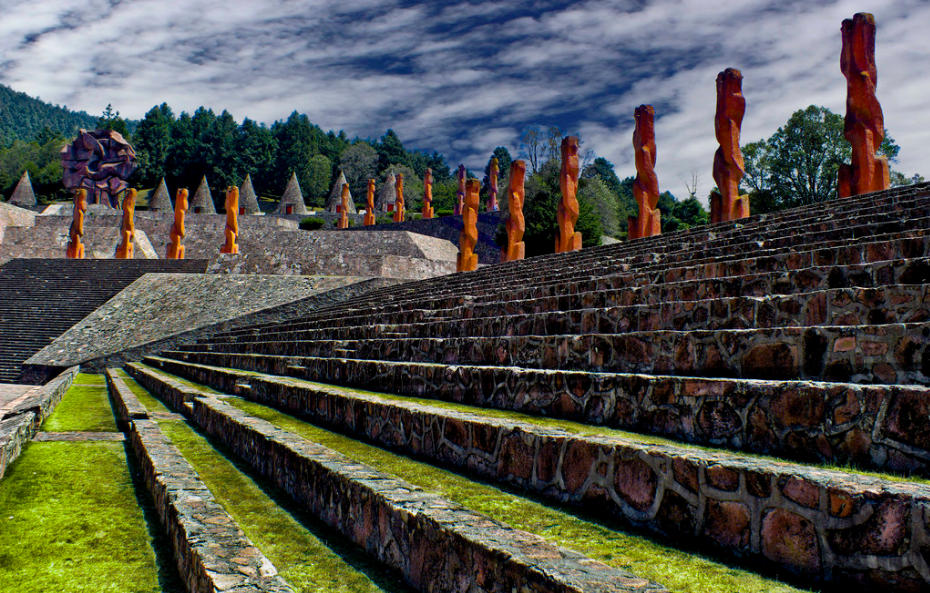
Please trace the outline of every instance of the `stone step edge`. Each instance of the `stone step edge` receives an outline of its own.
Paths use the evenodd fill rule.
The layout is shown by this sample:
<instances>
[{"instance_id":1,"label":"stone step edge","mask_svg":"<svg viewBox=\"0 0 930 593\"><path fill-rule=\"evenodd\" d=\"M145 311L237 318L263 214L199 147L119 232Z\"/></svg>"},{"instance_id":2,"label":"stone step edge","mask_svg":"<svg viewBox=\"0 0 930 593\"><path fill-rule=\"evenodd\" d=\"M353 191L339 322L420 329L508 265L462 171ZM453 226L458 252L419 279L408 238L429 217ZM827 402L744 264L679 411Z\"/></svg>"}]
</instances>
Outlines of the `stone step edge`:
<instances>
[{"instance_id":1,"label":"stone step edge","mask_svg":"<svg viewBox=\"0 0 930 593\"><path fill-rule=\"evenodd\" d=\"M441 574L449 584L463 578L479 589L492 584L503 589L535 586L551 592L665 592L666 588L552 544L540 537L514 529L444 499L244 413L210 395L183 384L155 370L132 363L124 368L144 387L175 404L200 427L289 494L313 514L402 575L407 582L419 590L433 590L439 583L423 582L426 574ZM338 499L343 508L353 508L353 513L342 513L329 505ZM404 542L407 553L399 553L398 542ZM311 484L326 485L312 489ZM304 478L296 481L291 474Z\"/></svg>"},{"instance_id":2,"label":"stone step edge","mask_svg":"<svg viewBox=\"0 0 930 593\"><path fill-rule=\"evenodd\" d=\"M221 506L193 468L155 422L147 417L130 417L130 409L137 414L141 404L122 379L109 369L106 374L110 394L127 428L130 446L140 466L144 482L153 499L162 526L167 532L179 572L189 592L198 593L233 590L244 593L293 593L293 589L278 574L276 568L244 534L235 521Z\"/></svg>"},{"instance_id":3,"label":"stone step edge","mask_svg":"<svg viewBox=\"0 0 930 593\"><path fill-rule=\"evenodd\" d=\"M354 388L516 412L639 432L694 444L792 459L805 455L809 461L848 463L876 471L927 474L930 469L930 450L925 446L927 426L918 410L930 407L930 389L918 386L890 386L824 382L710 378L461 365L206 352L165 351L161 357L147 357L144 361L153 366L167 360L231 368ZM752 410L762 403L768 415L760 427L752 422ZM534 386L524 392L507 387L520 383ZM779 425L776 409L783 409L788 418ZM452 382L452 388L437 388L441 381ZM649 406L655 407L655 417L648 421ZM846 442L862 443L863 453ZM710 430L703 429L705 422L714 421ZM738 429L727 428L738 419ZM791 415L796 406L802 412Z\"/></svg>"},{"instance_id":4,"label":"stone step edge","mask_svg":"<svg viewBox=\"0 0 930 593\"><path fill-rule=\"evenodd\" d=\"M734 558L778 564L780 568L821 581L831 580L835 571L889 567L890 550L869 553L868 543L855 541L859 532L877 517L890 532L897 531L909 549L898 555L896 569L922 571L925 585L930 583L930 573L918 546L907 540L926 541L930 531L916 526L930 509L930 485L885 481L880 478L764 460L749 460L731 454L640 443L600 436L580 436L564 431L358 394L348 394L340 389L289 384L287 379L182 363L182 377L283 411L386 448L423 458L443 467L453 466L491 480L533 491L558 503L568 503L594 511L605 510L628 524L670 537L685 537L715 547ZM778 552L783 549L804 549L810 541L791 530L774 529L772 515L811 525L823 547L815 557L792 558ZM671 500L691 512L694 532L669 532L662 509ZM897 504L897 519L882 509ZM408 435L397 429L397 423L410 428ZM881 568L869 577L880 577Z\"/></svg>"},{"instance_id":5,"label":"stone step edge","mask_svg":"<svg viewBox=\"0 0 930 593\"><path fill-rule=\"evenodd\" d=\"M7 469L21 453L24 447L37 433L36 424L36 414L31 411L26 413L0 420L0 481L4 476Z\"/></svg>"}]
</instances>

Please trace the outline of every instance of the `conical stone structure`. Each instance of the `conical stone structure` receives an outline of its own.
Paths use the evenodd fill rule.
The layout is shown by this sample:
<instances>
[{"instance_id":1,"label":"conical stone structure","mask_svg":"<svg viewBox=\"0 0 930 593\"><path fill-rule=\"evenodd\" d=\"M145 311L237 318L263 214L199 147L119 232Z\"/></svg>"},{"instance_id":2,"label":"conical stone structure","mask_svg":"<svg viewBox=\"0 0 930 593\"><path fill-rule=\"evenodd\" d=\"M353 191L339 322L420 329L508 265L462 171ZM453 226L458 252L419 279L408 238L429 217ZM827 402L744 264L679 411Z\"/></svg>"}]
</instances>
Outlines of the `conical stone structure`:
<instances>
[{"instance_id":1,"label":"conical stone structure","mask_svg":"<svg viewBox=\"0 0 930 593\"><path fill-rule=\"evenodd\" d=\"M150 198L148 207L149 211L173 212L173 208L170 197L164 178L162 178L153 196Z\"/></svg>"},{"instance_id":2,"label":"conical stone structure","mask_svg":"<svg viewBox=\"0 0 930 593\"><path fill-rule=\"evenodd\" d=\"M35 206L37 202L31 183L28 171L24 171L22 176L9 200L12 204L20 206Z\"/></svg>"},{"instance_id":3,"label":"conical stone structure","mask_svg":"<svg viewBox=\"0 0 930 593\"><path fill-rule=\"evenodd\" d=\"M325 205L325 209L330 212L335 213L337 212L337 206L341 205L342 201L341 193L343 185L347 183L344 173L340 170L340 174L334 185ZM357 210L350 192L348 203L348 214L357 214Z\"/></svg>"},{"instance_id":4,"label":"conical stone structure","mask_svg":"<svg viewBox=\"0 0 930 593\"><path fill-rule=\"evenodd\" d=\"M191 209L193 213L208 214L217 214L208 183L205 175L191 203Z\"/></svg>"},{"instance_id":5,"label":"conical stone structure","mask_svg":"<svg viewBox=\"0 0 930 593\"><path fill-rule=\"evenodd\" d=\"M239 210L240 214L251 215L260 213L260 209L258 204L256 195L251 181L250 174L247 175L241 186L239 194Z\"/></svg>"},{"instance_id":6,"label":"conical stone structure","mask_svg":"<svg viewBox=\"0 0 930 593\"><path fill-rule=\"evenodd\" d=\"M276 211L277 214L307 214L308 212L305 205L303 196L295 173L293 173L290 179Z\"/></svg>"},{"instance_id":7,"label":"conical stone structure","mask_svg":"<svg viewBox=\"0 0 930 593\"><path fill-rule=\"evenodd\" d=\"M396 177L392 170L377 193L375 207L376 211L385 212L389 211L389 205L393 205L396 201L396 191L395 187L396 183Z\"/></svg>"}]
</instances>

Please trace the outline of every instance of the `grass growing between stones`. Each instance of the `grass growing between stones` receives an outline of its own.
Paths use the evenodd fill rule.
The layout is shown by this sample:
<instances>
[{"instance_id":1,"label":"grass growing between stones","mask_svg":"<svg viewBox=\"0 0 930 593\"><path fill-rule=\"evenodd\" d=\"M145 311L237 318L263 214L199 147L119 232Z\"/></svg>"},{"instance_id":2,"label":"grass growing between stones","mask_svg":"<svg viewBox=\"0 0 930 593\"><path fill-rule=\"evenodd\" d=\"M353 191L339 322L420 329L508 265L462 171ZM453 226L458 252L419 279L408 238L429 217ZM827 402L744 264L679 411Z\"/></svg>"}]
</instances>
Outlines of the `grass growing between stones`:
<instances>
[{"instance_id":1,"label":"grass growing between stones","mask_svg":"<svg viewBox=\"0 0 930 593\"><path fill-rule=\"evenodd\" d=\"M111 442L32 442L11 466L0 487L0 592L57 591L72 593L180 593L184 589L170 578L171 568L159 570L150 532L135 493L124 444Z\"/></svg>"},{"instance_id":2,"label":"grass growing between stones","mask_svg":"<svg viewBox=\"0 0 930 593\"><path fill-rule=\"evenodd\" d=\"M92 386L81 386L80 383L90 383L84 378L100 376L79 374L72 385L54 411L44 423L41 430L51 432L66 432L70 431L95 432L116 432L117 428L110 404L107 390L105 384L101 383L100 387Z\"/></svg>"},{"instance_id":3,"label":"grass growing between stones","mask_svg":"<svg viewBox=\"0 0 930 593\"><path fill-rule=\"evenodd\" d=\"M226 509L256 546L275 564L281 574L295 590L306 592L328 591L348 593L381 592L405 592L410 590L400 580L368 558L365 553L303 512L283 493L261 478L253 479L243 464L232 461L232 456L215 447L183 420L157 420L161 429L194 468L222 506ZM150 412L169 412L168 408L132 379L122 375L126 384Z\"/></svg>"},{"instance_id":4,"label":"grass growing between stones","mask_svg":"<svg viewBox=\"0 0 930 593\"><path fill-rule=\"evenodd\" d=\"M95 385L106 386L106 381L104 375L100 374L84 373L78 373L73 380L73 384L82 385Z\"/></svg>"},{"instance_id":5,"label":"grass growing between stones","mask_svg":"<svg viewBox=\"0 0 930 593\"><path fill-rule=\"evenodd\" d=\"M245 412L388 473L522 530L538 534L555 543L578 551L606 563L660 583L677 593L782 593L808 591L694 554L674 549L645 536L626 534L609 525L588 518L571 509L541 502L536 499L404 457L304 422L291 416L253 402L231 397L225 401Z\"/></svg>"}]
</instances>

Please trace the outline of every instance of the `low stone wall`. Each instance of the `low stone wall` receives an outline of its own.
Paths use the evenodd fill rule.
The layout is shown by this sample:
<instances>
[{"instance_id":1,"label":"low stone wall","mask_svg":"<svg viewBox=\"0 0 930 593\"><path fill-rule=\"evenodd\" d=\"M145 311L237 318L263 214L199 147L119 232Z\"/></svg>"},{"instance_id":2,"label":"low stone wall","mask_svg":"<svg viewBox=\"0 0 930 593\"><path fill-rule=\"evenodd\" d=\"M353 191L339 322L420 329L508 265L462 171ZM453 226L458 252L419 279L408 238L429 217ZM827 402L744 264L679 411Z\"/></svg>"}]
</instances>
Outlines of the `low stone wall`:
<instances>
[{"instance_id":1,"label":"low stone wall","mask_svg":"<svg viewBox=\"0 0 930 593\"><path fill-rule=\"evenodd\" d=\"M200 479L196 472L161 431L156 422L143 418L134 418L128 424L130 445L141 467L142 477L154 500L159 517L168 534L179 570L187 590L192 593L214 593L218 591L231 591L246 593L292 593L292 589L277 573L277 569L249 540ZM124 414L141 406L123 381L109 371L107 377L112 399L123 402L116 407Z\"/></svg>"},{"instance_id":2,"label":"low stone wall","mask_svg":"<svg viewBox=\"0 0 930 593\"><path fill-rule=\"evenodd\" d=\"M922 549L930 534L925 518L930 512L930 486L780 463L669 445L651 445L602 436L586 436L512 420L502 420L307 384L296 384L288 379L155 361L194 381L280 409L372 443L427 459L437 465L467 470L485 478L534 491L559 502L579 505L597 512L607 511L629 523L670 537L712 545L736 557L750 557L816 581L856 582L874 590L879 583L897 582L918 591L930 586Z\"/></svg>"},{"instance_id":3,"label":"low stone wall","mask_svg":"<svg viewBox=\"0 0 930 593\"><path fill-rule=\"evenodd\" d=\"M420 489L248 415L216 399L204 397L196 390L132 364L126 368L148 389L172 401L190 400L193 420L327 524L367 550L380 561L399 571L407 582L420 591L434 591L455 582L457 590L552 592L666 592L664 587L600 563L566 549L553 546L540 537L511 528Z\"/></svg>"},{"instance_id":4,"label":"low stone wall","mask_svg":"<svg viewBox=\"0 0 930 593\"><path fill-rule=\"evenodd\" d=\"M720 447L805 461L854 465L874 470L930 475L930 427L925 419L930 413L930 389L917 386L878 387L850 384L826 384L792 381L761 381L645 375L622 375L485 366L458 366L336 358L284 357L207 352L176 352L169 355L189 362L287 376L362 389L455 402L564 419L657 435L697 444Z\"/></svg>"},{"instance_id":5,"label":"low stone wall","mask_svg":"<svg viewBox=\"0 0 930 593\"><path fill-rule=\"evenodd\" d=\"M41 226L32 227L7 227L4 241L0 246L0 259L6 260L16 258L66 258L66 250L70 239L68 226L55 227ZM85 246L85 259L112 259L121 240L118 228L100 227L88 227L85 231L82 241ZM156 259L156 254L144 231L137 229L134 242L134 259Z\"/></svg>"},{"instance_id":6,"label":"low stone wall","mask_svg":"<svg viewBox=\"0 0 930 593\"><path fill-rule=\"evenodd\" d=\"M4 239L5 233L7 227L29 227L33 226L36 216L35 212L7 203L0 202L0 244L2 244Z\"/></svg>"},{"instance_id":7,"label":"low stone wall","mask_svg":"<svg viewBox=\"0 0 930 593\"><path fill-rule=\"evenodd\" d=\"M79 367L75 366L66 370L46 384L33 388L6 410L0 419L0 480L4 476L6 469L20 454L24 445L32 439L44 421L53 411L71 385L74 377L79 371Z\"/></svg>"}]
</instances>

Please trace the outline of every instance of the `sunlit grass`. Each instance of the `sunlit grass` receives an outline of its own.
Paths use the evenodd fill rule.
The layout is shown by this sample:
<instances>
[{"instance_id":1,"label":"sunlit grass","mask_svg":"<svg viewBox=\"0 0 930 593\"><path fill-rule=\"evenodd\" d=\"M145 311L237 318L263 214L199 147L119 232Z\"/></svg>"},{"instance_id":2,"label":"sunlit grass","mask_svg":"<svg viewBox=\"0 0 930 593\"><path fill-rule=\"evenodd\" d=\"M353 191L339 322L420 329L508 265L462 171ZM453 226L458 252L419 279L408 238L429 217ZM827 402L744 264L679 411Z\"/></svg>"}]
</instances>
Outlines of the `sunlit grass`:
<instances>
[{"instance_id":1,"label":"sunlit grass","mask_svg":"<svg viewBox=\"0 0 930 593\"><path fill-rule=\"evenodd\" d=\"M52 414L47 418L42 427L42 431L55 432L80 431L101 432L115 432L117 428L105 385L101 384L101 387L72 385L62 399ZM75 379L76 384L91 382ZM78 375L79 379L89 375Z\"/></svg>"}]
</instances>

